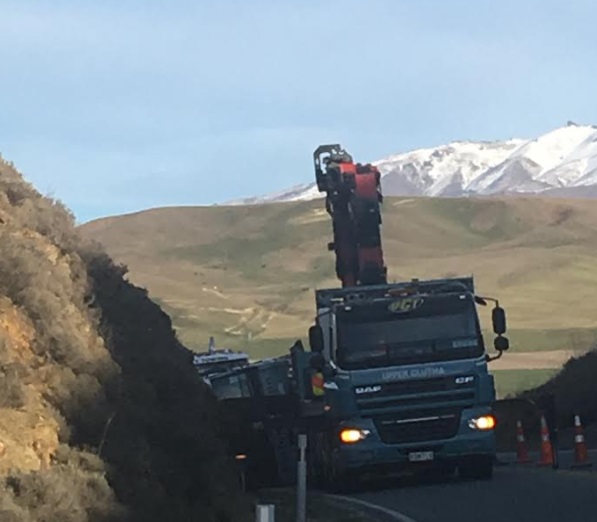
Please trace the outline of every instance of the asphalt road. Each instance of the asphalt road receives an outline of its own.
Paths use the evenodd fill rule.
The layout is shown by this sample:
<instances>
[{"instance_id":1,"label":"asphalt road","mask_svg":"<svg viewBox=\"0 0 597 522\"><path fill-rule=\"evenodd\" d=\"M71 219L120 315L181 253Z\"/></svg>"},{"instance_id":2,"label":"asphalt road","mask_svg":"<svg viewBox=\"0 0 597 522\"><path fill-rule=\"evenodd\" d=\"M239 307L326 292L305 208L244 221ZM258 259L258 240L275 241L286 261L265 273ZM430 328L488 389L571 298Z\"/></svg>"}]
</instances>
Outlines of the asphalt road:
<instances>
[{"instance_id":1,"label":"asphalt road","mask_svg":"<svg viewBox=\"0 0 597 522\"><path fill-rule=\"evenodd\" d=\"M597 473L588 470L574 471L564 468L557 471L529 466L506 465L496 467L494 478L488 481L462 481L456 478L433 482L410 479L405 479L371 485L367 490L354 494L351 498L379 506L399 513L415 522L497 522L536 521L540 522L573 521L597 521Z\"/></svg>"}]
</instances>

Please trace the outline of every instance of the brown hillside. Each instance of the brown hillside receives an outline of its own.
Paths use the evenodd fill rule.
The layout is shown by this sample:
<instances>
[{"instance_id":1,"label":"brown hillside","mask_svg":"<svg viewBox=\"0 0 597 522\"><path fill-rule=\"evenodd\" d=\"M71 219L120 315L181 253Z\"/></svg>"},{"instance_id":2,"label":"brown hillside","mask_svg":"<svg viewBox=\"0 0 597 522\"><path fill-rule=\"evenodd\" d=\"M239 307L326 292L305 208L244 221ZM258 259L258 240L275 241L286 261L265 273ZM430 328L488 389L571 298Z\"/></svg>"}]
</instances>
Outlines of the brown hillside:
<instances>
[{"instance_id":1,"label":"brown hillside","mask_svg":"<svg viewBox=\"0 0 597 522\"><path fill-rule=\"evenodd\" d=\"M113 263L99 248L83 244L74 229L72 216L58 202L40 196L11 165L0 161L0 521L89 522L115 520L145 521L184 520L228 521L245 520L245 513L230 462L224 456L214 403L192 369L189 352L176 340L168 316L148 298L145 291L125 281L126 269Z\"/></svg>"},{"instance_id":2,"label":"brown hillside","mask_svg":"<svg viewBox=\"0 0 597 522\"><path fill-rule=\"evenodd\" d=\"M100 241L114 258L130 267L132 281L142 285L167 309L182 340L189 346L204 346L208 335L213 334L223 343L246 348L256 357L284 352L296 337L304 337L314 309L313 288L336 285L333 256L325 246L331 238L331 224L320 199L315 201L251 206L163 208L93 221L80 227L84 236ZM519 352L539 350L583 351L595 340L597 297L593 291L597 281L597 209L593 201L532 198L445 199L420 198L386 198L383 209L383 238L390 279L435 277L474 274L479 293L497 296L507 309L513 349Z\"/></svg>"}]
</instances>

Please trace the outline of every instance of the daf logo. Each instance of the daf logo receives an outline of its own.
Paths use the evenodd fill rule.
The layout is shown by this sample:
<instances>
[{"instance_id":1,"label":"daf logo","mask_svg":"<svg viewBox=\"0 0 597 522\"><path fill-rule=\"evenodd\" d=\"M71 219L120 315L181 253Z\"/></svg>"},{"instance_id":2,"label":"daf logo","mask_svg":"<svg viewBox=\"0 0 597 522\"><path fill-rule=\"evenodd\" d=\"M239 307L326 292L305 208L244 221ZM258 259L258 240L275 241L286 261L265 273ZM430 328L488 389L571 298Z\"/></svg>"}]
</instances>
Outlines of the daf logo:
<instances>
[{"instance_id":1,"label":"daf logo","mask_svg":"<svg viewBox=\"0 0 597 522\"><path fill-rule=\"evenodd\" d=\"M474 381L474 376L464 376L460 377L456 377L455 380L455 384L460 385L469 383Z\"/></svg>"},{"instance_id":2,"label":"daf logo","mask_svg":"<svg viewBox=\"0 0 597 522\"><path fill-rule=\"evenodd\" d=\"M375 393L379 392L382 389L381 385L373 385L375 386L356 387L354 391L356 395Z\"/></svg>"}]
</instances>

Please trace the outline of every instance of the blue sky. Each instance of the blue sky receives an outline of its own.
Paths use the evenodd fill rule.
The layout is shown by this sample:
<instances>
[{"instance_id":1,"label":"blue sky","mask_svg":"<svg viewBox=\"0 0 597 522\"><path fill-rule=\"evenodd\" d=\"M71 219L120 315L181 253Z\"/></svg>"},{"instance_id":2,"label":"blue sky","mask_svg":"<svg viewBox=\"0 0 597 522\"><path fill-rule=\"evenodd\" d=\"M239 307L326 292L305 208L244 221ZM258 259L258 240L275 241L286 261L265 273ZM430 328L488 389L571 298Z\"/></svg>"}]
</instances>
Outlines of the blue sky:
<instances>
[{"instance_id":1,"label":"blue sky","mask_svg":"<svg viewBox=\"0 0 597 522\"><path fill-rule=\"evenodd\" d=\"M12 161L39 190L63 200L81 221L158 206L204 205L278 190L312 180L311 152L319 143L340 142L360 161L372 161L386 155L458 139L494 139L535 136L571 121L597 123L594 25L597 18L597 3L592 1L504 0L198 0L81 2L72 0L2 0L0 11L0 153Z\"/></svg>"}]
</instances>

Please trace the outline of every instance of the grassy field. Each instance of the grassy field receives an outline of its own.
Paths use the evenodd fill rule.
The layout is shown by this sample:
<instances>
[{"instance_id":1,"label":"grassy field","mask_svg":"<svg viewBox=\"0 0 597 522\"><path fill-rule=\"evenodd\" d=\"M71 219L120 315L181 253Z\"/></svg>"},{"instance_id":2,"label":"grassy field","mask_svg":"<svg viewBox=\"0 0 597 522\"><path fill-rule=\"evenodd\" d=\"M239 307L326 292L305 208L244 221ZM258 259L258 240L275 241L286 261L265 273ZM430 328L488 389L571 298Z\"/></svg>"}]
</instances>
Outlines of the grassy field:
<instances>
[{"instance_id":1,"label":"grassy field","mask_svg":"<svg viewBox=\"0 0 597 522\"><path fill-rule=\"evenodd\" d=\"M80 228L82 234L102 242L113 257L129 266L131 281L147 288L171 316L182 340L192 348L204 348L209 335L215 335L218 343L248 349L254 357L284 353L293 340L304 336L315 311L313 289L336 285L333 254L325 248L331 237L331 225L321 200L306 202L250 206L163 208L90 222ZM597 277L597 208L592 201L530 198L464 199L388 198L384 202L383 227L384 247L390 280L474 274L478 294L498 297L508 313L512 351L563 350L581 351L596 341ZM490 311L481 309L482 322L489 325Z\"/></svg>"}]
</instances>

